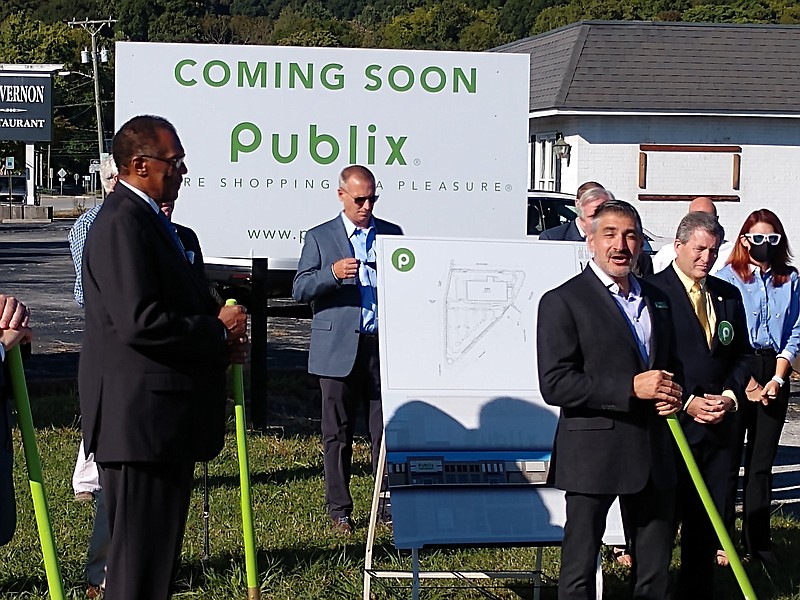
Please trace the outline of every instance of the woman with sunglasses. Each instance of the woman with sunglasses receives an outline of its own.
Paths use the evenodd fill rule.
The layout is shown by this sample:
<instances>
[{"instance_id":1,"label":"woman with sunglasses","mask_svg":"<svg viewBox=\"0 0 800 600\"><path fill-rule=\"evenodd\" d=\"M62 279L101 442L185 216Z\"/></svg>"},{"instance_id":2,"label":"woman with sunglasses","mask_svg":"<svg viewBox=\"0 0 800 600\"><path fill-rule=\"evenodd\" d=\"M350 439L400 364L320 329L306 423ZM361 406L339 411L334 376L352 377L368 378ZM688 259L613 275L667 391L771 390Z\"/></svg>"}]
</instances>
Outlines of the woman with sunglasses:
<instances>
[{"instance_id":1,"label":"woman with sunglasses","mask_svg":"<svg viewBox=\"0 0 800 600\"><path fill-rule=\"evenodd\" d=\"M770 529L770 512L772 481L771 471L786 415L790 390L789 379L794 361L800 350L800 294L797 270L788 264L792 256L782 223L771 210L761 209L751 213L745 220L727 263L716 275L738 287L742 295L746 311L749 340L755 351L752 377L746 390L748 402L740 403L733 440L736 459L731 471L729 526L733 527L735 499L742 445L746 434L743 489L744 501L742 538L746 552L768 567L774 567L777 562L771 548ZM718 554L718 564L726 564L726 556Z\"/></svg>"}]
</instances>

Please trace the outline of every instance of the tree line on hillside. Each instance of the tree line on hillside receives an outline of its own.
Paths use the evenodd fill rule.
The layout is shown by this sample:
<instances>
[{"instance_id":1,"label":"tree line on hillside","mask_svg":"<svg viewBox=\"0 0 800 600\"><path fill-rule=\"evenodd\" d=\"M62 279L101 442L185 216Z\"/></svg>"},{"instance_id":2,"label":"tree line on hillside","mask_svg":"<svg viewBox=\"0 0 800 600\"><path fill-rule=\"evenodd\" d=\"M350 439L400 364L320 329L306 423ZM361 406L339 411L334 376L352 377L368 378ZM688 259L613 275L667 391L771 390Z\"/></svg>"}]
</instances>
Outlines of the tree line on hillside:
<instances>
[{"instance_id":1,"label":"tree line on hillside","mask_svg":"<svg viewBox=\"0 0 800 600\"><path fill-rule=\"evenodd\" d=\"M116 18L115 27L102 29L99 44L112 47L115 40L212 43L481 51L581 20L645 20L694 22L800 24L800 3L790 0L375 0L163 0L4 0L0 7L0 63L63 63L67 71L92 72L80 63L80 50L91 45L88 33L79 27L69 27L68 20ZM55 78L54 91L56 138L52 148L58 158L83 161L95 155L96 132L92 80L74 76ZM109 63L102 65L100 73L106 132L113 122L113 52ZM19 144L0 143L0 152L22 155Z\"/></svg>"}]
</instances>

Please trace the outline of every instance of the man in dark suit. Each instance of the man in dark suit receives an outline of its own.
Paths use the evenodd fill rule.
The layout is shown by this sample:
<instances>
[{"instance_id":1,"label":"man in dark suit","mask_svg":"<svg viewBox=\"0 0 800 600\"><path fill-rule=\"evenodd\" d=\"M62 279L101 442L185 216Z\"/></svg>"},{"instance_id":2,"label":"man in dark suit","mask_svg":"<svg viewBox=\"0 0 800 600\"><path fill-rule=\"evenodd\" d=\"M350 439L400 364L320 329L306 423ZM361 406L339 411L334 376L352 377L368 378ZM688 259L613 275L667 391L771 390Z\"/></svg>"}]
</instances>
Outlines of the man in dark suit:
<instances>
[{"instance_id":1,"label":"man in dark suit","mask_svg":"<svg viewBox=\"0 0 800 600\"><path fill-rule=\"evenodd\" d=\"M596 210L602 203L615 197L610 191L604 189L602 185L596 182L585 182L579 189L575 204L577 212L577 218L547 230L539 236L538 240L565 241L585 241ZM634 263L632 271L637 277L644 277L653 273L652 259L647 253L641 252Z\"/></svg>"},{"instance_id":2,"label":"man in dark suit","mask_svg":"<svg viewBox=\"0 0 800 600\"><path fill-rule=\"evenodd\" d=\"M307 232L293 285L293 295L296 301L311 303L313 315L309 353L309 372L319 376L322 395L322 430L327 509L335 530L347 534L351 533L353 503L349 488L351 470L353 433L357 417L360 412L367 418L372 447L372 470L376 470L383 431L383 423L378 356L377 325L378 314L375 263L375 235L402 235L400 226L373 217L372 213L377 199L374 175L364 166L352 165L343 170L339 179L338 197L342 204L342 212L335 218Z\"/></svg>"},{"instance_id":3,"label":"man in dark suit","mask_svg":"<svg viewBox=\"0 0 800 600\"><path fill-rule=\"evenodd\" d=\"M94 452L107 502L111 540L108 556L107 597L115 599L168 598L177 568L193 480L194 462L212 458L222 449L225 419L225 370L229 360L243 361L246 355L246 316L241 307L218 307L194 269L165 217L159 212L159 204L175 200L186 170L184 150L172 125L161 117L141 116L126 122L113 138L113 154L120 172L117 187L107 198L88 235L83 256L83 278L86 326L79 373L83 434L87 452Z\"/></svg>"},{"instance_id":4,"label":"man in dark suit","mask_svg":"<svg viewBox=\"0 0 800 600\"><path fill-rule=\"evenodd\" d=\"M550 482L566 492L566 517L558 592L560 600L595 599L595 566L610 504L618 497L627 514L632 545L634 598L668 599L675 475L668 428L664 417L679 410L681 389L673 380L673 361L669 305L663 294L630 274L631 267L644 242L639 215L629 203L610 199L597 209L587 239L593 258L583 272L542 297L538 309L537 352L540 388L545 403L562 407L551 460Z\"/></svg>"},{"instance_id":5,"label":"man in dark suit","mask_svg":"<svg viewBox=\"0 0 800 600\"><path fill-rule=\"evenodd\" d=\"M32 334L28 326L29 312L26 306L13 297L0 294L0 364L0 400L0 546L10 542L16 527L16 508L13 481L13 447L11 433L11 423L10 390L7 384L7 375L5 365L5 353L18 344L30 342Z\"/></svg>"},{"instance_id":6,"label":"man in dark suit","mask_svg":"<svg viewBox=\"0 0 800 600\"><path fill-rule=\"evenodd\" d=\"M740 294L735 286L707 274L715 262L724 233L715 216L702 212L693 212L686 215L678 226L675 244L676 257L671 265L648 280L669 296L673 313L672 329L681 366L684 408L678 417L718 511L724 516L728 500L726 492L733 450L730 437L734 423L732 412L738 408L738 399L745 399L745 385L751 373L751 355L743 306ZM681 521L681 565L677 589L677 598L710 598L713 594L713 563L718 541L710 521L686 469L683 465L679 472L678 515Z\"/></svg>"}]
</instances>

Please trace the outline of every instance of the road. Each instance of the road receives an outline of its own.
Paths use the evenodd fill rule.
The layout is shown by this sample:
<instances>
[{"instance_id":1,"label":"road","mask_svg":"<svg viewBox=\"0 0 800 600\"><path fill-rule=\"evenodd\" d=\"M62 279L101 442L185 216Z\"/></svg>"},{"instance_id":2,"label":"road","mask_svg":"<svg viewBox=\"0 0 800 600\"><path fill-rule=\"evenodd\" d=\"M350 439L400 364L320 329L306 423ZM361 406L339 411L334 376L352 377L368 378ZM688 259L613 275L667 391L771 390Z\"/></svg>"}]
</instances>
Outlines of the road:
<instances>
[{"instance_id":1,"label":"road","mask_svg":"<svg viewBox=\"0 0 800 600\"><path fill-rule=\"evenodd\" d=\"M0 266L3 275L0 291L16 295L31 307L35 338L32 357L26 366L29 379L65 379L74 383L83 327L82 311L73 300L74 271L66 238L73 219L58 219L50 225L0 225ZM800 516L800 384L792 382L793 391L788 418L782 434L781 445L774 470L774 500ZM304 370L306 363L309 325L307 321L270 317L268 337L268 368Z\"/></svg>"}]
</instances>

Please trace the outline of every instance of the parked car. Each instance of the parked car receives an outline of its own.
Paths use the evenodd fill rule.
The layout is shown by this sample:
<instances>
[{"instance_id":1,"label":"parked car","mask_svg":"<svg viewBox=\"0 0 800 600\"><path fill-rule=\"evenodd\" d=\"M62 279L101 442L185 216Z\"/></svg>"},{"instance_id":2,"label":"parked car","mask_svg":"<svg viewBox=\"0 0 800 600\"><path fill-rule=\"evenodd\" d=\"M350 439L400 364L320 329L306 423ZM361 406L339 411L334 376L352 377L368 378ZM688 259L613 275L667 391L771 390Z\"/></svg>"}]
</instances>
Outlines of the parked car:
<instances>
[{"instance_id":1,"label":"parked car","mask_svg":"<svg viewBox=\"0 0 800 600\"><path fill-rule=\"evenodd\" d=\"M12 175L10 193L9 192L9 176L5 175L0 175L0 203L7 203L9 202L21 204L27 202L27 183L24 175Z\"/></svg>"},{"instance_id":2,"label":"parked car","mask_svg":"<svg viewBox=\"0 0 800 600\"><path fill-rule=\"evenodd\" d=\"M537 236L545 230L575 219L577 215L574 196L565 193L546 191L529 190L528 195L527 234L531 236ZM666 244L674 242L672 238L660 236L643 227L645 238L644 250L652 255Z\"/></svg>"},{"instance_id":3,"label":"parked car","mask_svg":"<svg viewBox=\"0 0 800 600\"><path fill-rule=\"evenodd\" d=\"M76 196L84 195L86 192L84 186L81 184L77 184L73 182L65 181L63 185L57 184L54 189L54 193L57 195Z\"/></svg>"}]
</instances>

